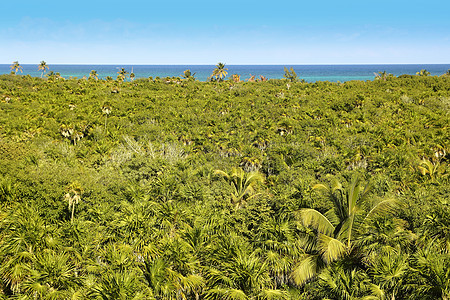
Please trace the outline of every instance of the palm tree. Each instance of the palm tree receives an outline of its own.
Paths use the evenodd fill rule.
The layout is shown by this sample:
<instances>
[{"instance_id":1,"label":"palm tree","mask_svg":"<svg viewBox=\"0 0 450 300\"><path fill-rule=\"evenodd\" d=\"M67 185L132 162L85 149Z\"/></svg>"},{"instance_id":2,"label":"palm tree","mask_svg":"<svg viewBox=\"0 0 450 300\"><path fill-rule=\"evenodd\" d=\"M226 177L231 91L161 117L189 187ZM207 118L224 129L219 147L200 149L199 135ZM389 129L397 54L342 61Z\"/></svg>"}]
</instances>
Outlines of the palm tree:
<instances>
[{"instance_id":1,"label":"palm tree","mask_svg":"<svg viewBox=\"0 0 450 300\"><path fill-rule=\"evenodd\" d=\"M319 275L320 279L319 286L319 295L321 299L344 299L348 300L371 299L380 299L375 297L367 296L370 292L371 284L370 286L370 281L366 273L362 270L346 270L344 266L338 264L325 270Z\"/></svg>"},{"instance_id":2,"label":"palm tree","mask_svg":"<svg viewBox=\"0 0 450 300\"><path fill-rule=\"evenodd\" d=\"M361 190L359 177L355 176L345 190L338 180L333 181L331 187L321 184L317 184L313 186L313 190L320 189L326 190L333 204L333 208L323 214L316 209L308 208L299 210L299 217L304 226L317 231L317 236L309 236L305 243L306 249L314 249L311 254L306 254L293 273L294 280L299 284L303 284L308 280L316 276L324 266L347 256L357 255L357 248L354 244L358 230L366 223L378 215L389 212L396 205L396 201L392 199L377 201L369 198L370 187L369 183Z\"/></svg>"},{"instance_id":3,"label":"palm tree","mask_svg":"<svg viewBox=\"0 0 450 300\"><path fill-rule=\"evenodd\" d=\"M3 215L0 224L0 236L2 243L0 243L0 279L1 277L0 292L2 296L4 292L7 294L15 293L23 289L25 283L30 276L32 263L36 259L35 254L42 249L49 248L49 244L51 233L54 229L40 216L40 212L35 208L24 203L20 205L9 211L8 214Z\"/></svg>"},{"instance_id":4,"label":"palm tree","mask_svg":"<svg viewBox=\"0 0 450 300\"><path fill-rule=\"evenodd\" d=\"M46 62L45 61L41 61L38 67L38 71L42 71L41 78L42 78L44 74L49 68Z\"/></svg>"},{"instance_id":5,"label":"palm tree","mask_svg":"<svg viewBox=\"0 0 450 300\"><path fill-rule=\"evenodd\" d=\"M262 75L260 75L260 79L263 83L264 82L268 81L268 78Z\"/></svg>"},{"instance_id":6,"label":"palm tree","mask_svg":"<svg viewBox=\"0 0 450 300\"><path fill-rule=\"evenodd\" d=\"M121 70L117 72L118 76L117 75L117 80L121 82L125 81L129 73L123 68L121 68Z\"/></svg>"},{"instance_id":7,"label":"palm tree","mask_svg":"<svg viewBox=\"0 0 450 300\"><path fill-rule=\"evenodd\" d=\"M304 252L297 238L295 223L282 217L268 219L268 222L262 223L261 226L260 232L256 237L257 244L255 246L263 250L265 262L268 265L272 279L276 287L288 284L291 278L291 271L295 263Z\"/></svg>"},{"instance_id":8,"label":"palm tree","mask_svg":"<svg viewBox=\"0 0 450 300\"><path fill-rule=\"evenodd\" d=\"M385 71L381 72L381 71L377 73L374 73L375 77L375 79L380 80L386 81L388 77L392 76L392 74L388 73Z\"/></svg>"},{"instance_id":9,"label":"palm tree","mask_svg":"<svg viewBox=\"0 0 450 300\"><path fill-rule=\"evenodd\" d=\"M283 77L292 82L294 82L298 81L298 77L296 73L293 68L292 66L289 71L285 66L284 69L285 75L284 73Z\"/></svg>"},{"instance_id":10,"label":"palm tree","mask_svg":"<svg viewBox=\"0 0 450 300\"><path fill-rule=\"evenodd\" d=\"M10 203L16 200L18 195L17 196L18 192L16 184L14 181L7 177L5 178L1 178L0 181L0 202L3 203Z\"/></svg>"},{"instance_id":11,"label":"palm tree","mask_svg":"<svg viewBox=\"0 0 450 300\"><path fill-rule=\"evenodd\" d=\"M240 75L236 74L234 74L232 75L233 81L237 83L238 82L240 82Z\"/></svg>"},{"instance_id":12,"label":"palm tree","mask_svg":"<svg viewBox=\"0 0 450 300\"><path fill-rule=\"evenodd\" d=\"M434 181L438 175L439 176L442 171L440 162L438 159L436 162L423 158L423 159L417 167L420 173L424 176L428 174L431 180Z\"/></svg>"},{"instance_id":13,"label":"palm tree","mask_svg":"<svg viewBox=\"0 0 450 300\"><path fill-rule=\"evenodd\" d=\"M68 207L70 211L71 209L71 223L73 223L74 213L75 209L75 205L78 204L81 199L81 194L83 193L83 189L82 188L78 182L74 182L67 187L67 192L64 197L64 198L68 203Z\"/></svg>"},{"instance_id":14,"label":"palm tree","mask_svg":"<svg viewBox=\"0 0 450 300\"><path fill-rule=\"evenodd\" d=\"M221 244L217 246L222 248L216 252L223 254L217 257L217 263L207 269L208 287L213 287L206 291L205 299L287 299L288 295L286 291L274 289L273 283L270 277L269 265L264 262L259 258L258 251L249 252L244 246L241 246L239 239L235 239L235 235L221 237Z\"/></svg>"},{"instance_id":15,"label":"palm tree","mask_svg":"<svg viewBox=\"0 0 450 300\"><path fill-rule=\"evenodd\" d=\"M405 299L407 295L402 295L402 290L406 288L405 282L410 272L410 267L408 262L409 258L408 254L403 253L400 247L395 248L388 246L378 247L378 253L374 257L370 258L369 263L370 263L369 272L373 281L377 284L373 284L371 288L373 294L385 295L381 299Z\"/></svg>"},{"instance_id":16,"label":"palm tree","mask_svg":"<svg viewBox=\"0 0 450 300\"><path fill-rule=\"evenodd\" d=\"M134 81L135 77L135 73L133 71L133 66L131 72L129 76L131 81Z\"/></svg>"},{"instance_id":17,"label":"palm tree","mask_svg":"<svg viewBox=\"0 0 450 300\"><path fill-rule=\"evenodd\" d=\"M46 249L47 251L39 251L34 258L31 270L31 274L24 285L24 289L29 295L40 296L40 299L48 297L48 299L52 299L61 298L62 295L72 288L76 288L81 282L81 278L78 276L76 267L69 255L63 252L59 253L53 250Z\"/></svg>"},{"instance_id":18,"label":"palm tree","mask_svg":"<svg viewBox=\"0 0 450 300\"><path fill-rule=\"evenodd\" d=\"M102 107L102 112L105 116L105 132L106 130L107 122L107 118L109 114L110 114L112 109L110 105L108 104L110 103L105 103Z\"/></svg>"},{"instance_id":19,"label":"palm tree","mask_svg":"<svg viewBox=\"0 0 450 300\"><path fill-rule=\"evenodd\" d=\"M450 299L450 257L444 248L443 250L440 244L435 244L433 240L428 240L424 247L418 250L411 261L413 273L413 280L411 284L415 292L419 295L419 299L439 299L446 300Z\"/></svg>"},{"instance_id":20,"label":"palm tree","mask_svg":"<svg viewBox=\"0 0 450 300\"><path fill-rule=\"evenodd\" d=\"M430 75L430 71L429 73L426 69L421 69L420 71L416 73L416 75L421 76L426 76Z\"/></svg>"},{"instance_id":21,"label":"palm tree","mask_svg":"<svg viewBox=\"0 0 450 300\"><path fill-rule=\"evenodd\" d=\"M167 259L166 260L161 257L152 257L148 255L144 260L144 263L142 267L143 274L147 282L157 299L199 299L199 292L205 285L203 276L194 274L187 274L186 276L174 270L175 266L171 265Z\"/></svg>"},{"instance_id":22,"label":"palm tree","mask_svg":"<svg viewBox=\"0 0 450 300\"><path fill-rule=\"evenodd\" d=\"M12 65L10 67L13 73L16 74L20 71L21 72L23 72L23 68L20 65L18 61L14 61Z\"/></svg>"},{"instance_id":23,"label":"palm tree","mask_svg":"<svg viewBox=\"0 0 450 300\"><path fill-rule=\"evenodd\" d=\"M137 272L133 270L128 270L124 271L118 270L106 269L103 273L100 280L93 287L89 298L96 299L118 299L122 300L131 299L141 300L148 299L154 299L152 296L152 291L145 287L140 281Z\"/></svg>"},{"instance_id":24,"label":"palm tree","mask_svg":"<svg viewBox=\"0 0 450 300\"><path fill-rule=\"evenodd\" d=\"M255 186L259 183L264 183L264 175L256 171L247 173L241 168L233 168L229 174L221 170L217 170L213 173L224 177L232 186L233 190L231 195L232 197L232 204L235 204L235 210L243 206L243 204L252 198L256 197L260 193L255 193Z\"/></svg>"},{"instance_id":25,"label":"palm tree","mask_svg":"<svg viewBox=\"0 0 450 300\"><path fill-rule=\"evenodd\" d=\"M91 72L89 74L89 79L93 79L98 80L98 75L97 71L93 70L91 70Z\"/></svg>"},{"instance_id":26,"label":"palm tree","mask_svg":"<svg viewBox=\"0 0 450 300\"><path fill-rule=\"evenodd\" d=\"M190 80L195 80L194 76L195 76L196 73L192 74L190 70L191 69L188 69L183 72L183 76L181 76L185 79Z\"/></svg>"},{"instance_id":27,"label":"palm tree","mask_svg":"<svg viewBox=\"0 0 450 300\"><path fill-rule=\"evenodd\" d=\"M228 69L226 68L224 63L219 62L216 66L217 67L213 70L212 77L215 77L216 79L216 81L221 81L226 77L228 73L227 71Z\"/></svg>"}]
</instances>

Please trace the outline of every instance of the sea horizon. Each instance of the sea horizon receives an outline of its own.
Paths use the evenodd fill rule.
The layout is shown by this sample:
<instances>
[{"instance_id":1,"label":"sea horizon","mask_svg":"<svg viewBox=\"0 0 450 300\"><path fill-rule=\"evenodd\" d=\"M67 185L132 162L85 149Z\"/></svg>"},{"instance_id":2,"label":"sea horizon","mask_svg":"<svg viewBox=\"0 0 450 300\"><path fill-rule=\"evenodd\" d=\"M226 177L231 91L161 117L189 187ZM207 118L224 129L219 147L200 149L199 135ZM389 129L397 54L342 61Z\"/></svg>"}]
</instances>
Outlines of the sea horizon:
<instances>
[{"instance_id":1,"label":"sea horizon","mask_svg":"<svg viewBox=\"0 0 450 300\"><path fill-rule=\"evenodd\" d=\"M253 76L256 78L263 76L269 79L279 79L283 78L284 73L284 67L294 69L300 79L310 82L322 81L341 82L356 80L366 81L375 79L375 73L382 72L386 72L395 76L404 75L414 75L418 72L423 69L427 70L431 76L441 75L447 72L450 68L450 64L315 64L287 65L271 64L257 65L253 64L241 65L227 65L226 66L228 74L227 78L234 74L240 75L242 80L246 80ZM115 79L119 70L123 68L129 73L133 72L136 78L153 78L158 77L162 78L171 77L182 77L185 70L189 69L198 81L206 81L211 75L216 65L200 64L188 64L184 65L176 64L163 64L159 65L155 64L151 65L145 64L48 64L49 68L44 75L50 72L59 73L63 77L67 79L88 77L92 70L96 71L100 79L104 79L109 76ZM35 77L40 77L44 74L38 70L38 64L21 64L23 71L18 73L20 75L29 75ZM11 64L0 64L0 74L9 74Z\"/></svg>"}]
</instances>

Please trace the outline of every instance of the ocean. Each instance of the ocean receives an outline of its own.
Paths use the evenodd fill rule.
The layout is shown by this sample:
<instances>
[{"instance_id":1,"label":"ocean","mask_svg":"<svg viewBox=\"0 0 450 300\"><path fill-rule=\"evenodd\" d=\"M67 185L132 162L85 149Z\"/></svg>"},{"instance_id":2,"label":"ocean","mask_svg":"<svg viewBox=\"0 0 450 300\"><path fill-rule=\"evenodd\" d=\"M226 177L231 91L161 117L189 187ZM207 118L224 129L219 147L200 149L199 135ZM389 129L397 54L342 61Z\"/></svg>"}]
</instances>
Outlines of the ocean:
<instances>
[{"instance_id":1,"label":"ocean","mask_svg":"<svg viewBox=\"0 0 450 300\"><path fill-rule=\"evenodd\" d=\"M450 64L393 64L383 65L372 64L368 65L226 65L228 74L228 78L233 74L237 74L241 76L241 80L245 80L254 75L258 78L262 75L270 79L278 79L283 78L284 72L284 67L291 68L292 66L299 78L309 82L321 81L340 82L355 80L373 80L375 77L374 73L385 71L396 76L404 74L414 75L422 69L425 69L433 75L441 75L447 72L450 68ZM110 76L115 79L119 70L124 67L127 72L133 72L137 78L160 77L182 77L184 71L190 69L191 73L195 73L195 78L201 81L206 81L211 74L215 67L214 65L69 65L57 64L53 65L49 63L49 71L58 72L65 78L81 78L84 76L89 76L91 70L97 71L99 78L103 78ZM40 77L41 73L38 69L38 64L23 64L23 73L18 74ZM10 74L10 64L0 64L0 74Z\"/></svg>"}]
</instances>

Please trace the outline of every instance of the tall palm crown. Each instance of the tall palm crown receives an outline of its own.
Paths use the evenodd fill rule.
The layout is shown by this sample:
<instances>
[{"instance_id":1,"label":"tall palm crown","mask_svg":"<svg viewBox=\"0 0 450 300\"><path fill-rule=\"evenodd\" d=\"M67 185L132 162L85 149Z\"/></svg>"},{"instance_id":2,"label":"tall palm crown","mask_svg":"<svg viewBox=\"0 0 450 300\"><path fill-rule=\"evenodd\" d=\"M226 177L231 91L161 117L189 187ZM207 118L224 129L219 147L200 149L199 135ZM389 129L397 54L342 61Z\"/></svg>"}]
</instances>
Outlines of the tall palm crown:
<instances>
[{"instance_id":1,"label":"tall palm crown","mask_svg":"<svg viewBox=\"0 0 450 300\"><path fill-rule=\"evenodd\" d=\"M196 79L194 77L196 73L194 73L192 74L190 70L191 69L188 69L183 72L183 76L181 76L185 79L192 80Z\"/></svg>"},{"instance_id":2,"label":"tall palm crown","mask_svg":"<svg viewBox=\"0 0 450 300\"><path fill-rule=\"evenodd\" d=\"M124 81L127 77L129 73L123 68L121 68L121 70L116 73L118 74L117 79L120 81Z\"/></svg>"},{"instance_id":3,"label":"tall palm crown","mask_svg":"<svg viewBox=\"0 0 450 300\"><path fill-rule=\"evenodd\" d=\"M45 61L41 61L38 67L38 71L42 71L41 77L42 79L43 75L49 68L46 62Z\"/></svg>"},{"instance_id":4,"label":"tall palm crown","mask_svg":"<svg viewBox=\"0 0 450 300\"><path fill-rule=\"evenodd\" d=\"M421 76L427 76L431 74L430 72L425 69L421 69L420 71L416 73L416 75Z\"/></svg>"},{"instance_id":5,"label":"tall palm crown","mask_svg":"<svg viewBox=\"0 0 450 300\"><path fill-rule=\"evenodd\" d=\"M226 77L228 73L227 71L228 69L226 68L224 63L219 62L216 66L216 67L213 72L212 76L217 78L215 79L217 80L221 80Z\"/></svg>"},{"instance_id":6,"label":"tall palm crown","mask_svg":"<svg viewBox=\"0 0 450 300\"><path fill-rule=\"evenodd\" d=\"M23 68L20 65L18 61L14 61L12 65L10 67L11 69L14 73L15 74L20 71L21 72L23 72Z\"/></svg>"},{"instance_id":7,"label":"tall palm crown","mask_svg":"<svg viewBox=\"0 0 450 300\"><path fill-rule=\"evenodd\" d=\"M97 71L93 70L92 70L89 75L90 76L88 77L93 79L98 80L98 75Z\"/></svg>"}]
</instances>

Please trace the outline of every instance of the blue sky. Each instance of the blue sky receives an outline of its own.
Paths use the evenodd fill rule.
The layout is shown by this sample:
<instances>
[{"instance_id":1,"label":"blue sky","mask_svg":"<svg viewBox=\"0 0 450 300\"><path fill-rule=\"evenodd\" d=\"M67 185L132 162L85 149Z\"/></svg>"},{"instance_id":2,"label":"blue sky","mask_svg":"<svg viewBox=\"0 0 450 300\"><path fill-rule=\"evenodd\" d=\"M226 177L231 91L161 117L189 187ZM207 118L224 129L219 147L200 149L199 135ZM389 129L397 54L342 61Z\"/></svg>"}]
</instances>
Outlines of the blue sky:
<instances>
[{"instance_id":1,"label":"blue sky","mask_svg":"<svg viewBox=\"0 0 450 300\"><path fill-rule=\"evenodd\" d=\"M450 0L412 0L306 1L255 1L251 0L199 1L144 1L140 0L104 1L24 0L20 1L2 0L0 4L0 63L10 63L17 60L22 64L34 64L44 60L49 64L215 64L220 61L229 64L339 64L402 63L450 63Z\"/></svg>"}]
</instances>

